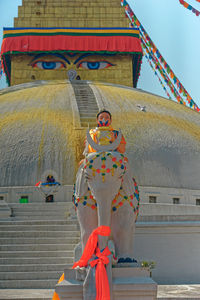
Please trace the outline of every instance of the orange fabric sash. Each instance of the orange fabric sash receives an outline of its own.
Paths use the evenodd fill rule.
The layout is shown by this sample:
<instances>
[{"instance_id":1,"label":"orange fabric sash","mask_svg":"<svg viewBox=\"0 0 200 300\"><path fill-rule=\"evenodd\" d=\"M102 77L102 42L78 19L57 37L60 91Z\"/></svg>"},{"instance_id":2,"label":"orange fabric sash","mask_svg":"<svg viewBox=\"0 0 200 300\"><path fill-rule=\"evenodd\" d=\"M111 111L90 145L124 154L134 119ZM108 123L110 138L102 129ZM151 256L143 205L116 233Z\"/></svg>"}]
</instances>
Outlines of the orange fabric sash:
<instances>
[{"instance_id":1,"label":"orange fabric sash","mask_svg":"<svg viewBox=\"0 0 200 300\"><path fill-rule=\"evenodd\" d=\"M98 227L94 230L93 231L89 237L82 255L79 261L75 262L72 268L76 268L77 266L81 267L85 267L88 265L88 261L92 258L93 254L95 254L97 258L91 261L90 263L91 267L96 267L95 278L96 276L96 300L110 300L110 292L108 279L106 270L105 265L109 263L109 259L108 257L111 253L108 247L107 247L101 252L97 245L98 243L98 235L106 236L110 236L111 231L110 227L102 225ZM52 300L60 300L58 295L55 291ZM64 280L64 274L63 274L60 279L58 283L59 283Z\"/></svg>"},{"instance_id":2,"label":"orange fabric sash","mask_svg":"<svg viewBox=\"0 0 200 300\"><path fill-rule=\"evenodd\" d=\"M108 257L111 253L108 247L106 247L101 253L99 247L96 254L97 258L90 262L90 264L92 268L96 266L95 279L96 277L96 300L110 300L110 292L109 283L105 266L106 265L109 263L109 259Z\"/></svg>"},{"instance_id":3,"label":"orange fabric sash","mask_svg":"<svg viewBox=\"0 0 200 300\"><path fill-rule=\"evenodd\" d=\"M110 227L102 225L97 228L93 231L89 237L87 242L83 253L82 256L78 262L74 263L73 268L78 267L76 266L83 267L84 267L88 265L88 261L91 259L93 254L95 254L97 258L91 261L90 264L92 268L96 266L96 270L95 274L96 280L96 300L110 300L110 291L108 279L106 270L105 265L109 263L109 259L108 257L111 253L108 247L107 247L101 252L97 244L98 242L98 235L106 236L110 236L111 231Z\"/></svg>"},{"instance_id":4,"label":"orange fabric sash","mask_svg":"<svg viewBox=\"0 0 200 300\"><path fill-rule=\"evenodd\" d=\"M109 226L105 226L104 225L97 227L90 235L86 244L85 248L81 257L79 261L75 262L73 266L73 269L77 267L77 266L82 267L86 267L88 264L89 259L91 259L93 254L95 254L95 249L97 248L98 236L99 235L105 236L109 236L111 231Z\"/></svg>"}]
</instances>

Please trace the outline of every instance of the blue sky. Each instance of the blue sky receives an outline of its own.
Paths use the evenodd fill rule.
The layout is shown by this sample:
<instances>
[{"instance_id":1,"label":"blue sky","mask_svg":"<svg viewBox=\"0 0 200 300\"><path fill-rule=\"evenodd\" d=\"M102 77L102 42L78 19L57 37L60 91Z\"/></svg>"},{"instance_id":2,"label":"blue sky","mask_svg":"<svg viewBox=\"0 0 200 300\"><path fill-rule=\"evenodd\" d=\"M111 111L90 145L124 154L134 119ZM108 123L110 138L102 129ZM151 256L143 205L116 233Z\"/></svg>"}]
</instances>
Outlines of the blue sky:
<instances>
[{"instance_id":1,"label":"blue sky","mask_svg":"<svg viewBox=\"0 0 200 300\"><path fill-rule=\"evenodd\" d=\"M179 0L127 0L133 10L147 32L159 50L178 78L197 104L200 106L200 84L197 82L200 81L200 38L199 34L200 30L200 16L198 17L179 3ZM141 74L137 87L146 91L166 97L165 93L157 78L148 64L144 57L143 60ZM13 18L17 16L17 7L22 4L22 0L10 0L6 1L0 0L0 9L1 13L0 24L0 44L2 41L2 33L3 27L13 27ZM195 0L185 0L191 5L200 11L200 4ZM0 89L6 87L5 77L3 75L0 84Z\"/></svg>"}]
</instances>

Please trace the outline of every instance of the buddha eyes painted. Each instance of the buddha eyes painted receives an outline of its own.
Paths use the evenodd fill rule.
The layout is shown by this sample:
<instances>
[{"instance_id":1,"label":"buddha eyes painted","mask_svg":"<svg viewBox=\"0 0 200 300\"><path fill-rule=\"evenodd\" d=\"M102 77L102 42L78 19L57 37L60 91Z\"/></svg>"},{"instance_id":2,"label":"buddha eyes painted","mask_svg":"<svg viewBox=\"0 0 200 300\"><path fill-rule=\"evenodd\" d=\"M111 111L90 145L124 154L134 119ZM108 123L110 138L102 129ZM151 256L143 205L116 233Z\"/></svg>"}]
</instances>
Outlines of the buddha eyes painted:
<instances>
[{"instance_id":1,"label":"buddha eyes painted","mask_svg":"<svg viewBox=\"0 0 200 300\"><path fill-rule=\"evenodd\" d=\"M48 70L53 70L57 69L66 68L66 66L63 62L55 61L56 62L50 61L38 61L33 63L30 65L34 68L36 68Z\"/></svg>"},{"instance_id":2,"label":"buddha eyes painted","mask_svg":"<svg viewBox=\"0 0 200 300\"><path fill-rule=\"evenodd\" d=\"M104 69L112 66L114 65L106 61L94 61L96 62L90 61L84 61L78 64L77 68L82 68L86 69L95 70Z\"/></svg>"},{"instance_id":3,"label":"buddha eyes painted","mask_svg":"<svg viewBox=\"0 0 200 300\"><path fill-rule=\"evenodd\" d=\"M114 64L113 64L108 61L100 61L101 57L99 60L92 61L88 60L81 60L83 57L90 56L90 54L86 54L82 55L75 60L76 61L71 61L63 55L59 54L54 54L46 55L40 54L39 58L37 55L34 59L33 59L29 65L33 67L31 68L36 68L46 70L56 70L60 69L67 68L67 65L75 65L77 69L82 68L82 69L95 70L105 69L114 66ZM62 60L56 60L56 57L60 59ZM53 58L55 59L53 62Z\"/></svg>"}]
</instances>

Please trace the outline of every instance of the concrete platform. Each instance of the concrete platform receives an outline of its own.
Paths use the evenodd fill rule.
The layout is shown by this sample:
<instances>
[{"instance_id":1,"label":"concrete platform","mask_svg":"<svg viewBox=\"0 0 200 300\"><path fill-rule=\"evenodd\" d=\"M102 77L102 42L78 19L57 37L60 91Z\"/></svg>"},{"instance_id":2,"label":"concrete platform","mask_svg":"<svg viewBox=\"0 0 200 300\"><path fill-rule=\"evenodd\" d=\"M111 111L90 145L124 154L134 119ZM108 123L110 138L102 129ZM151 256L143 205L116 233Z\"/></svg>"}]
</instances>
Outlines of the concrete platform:
<instances>
[{"instance_id":1,"label":"concrete platform","mask_svg":"<svg viewBox=\"0 0 200 300\"><path fill-rule=\"evenodd\" d=\"M141 268L137 263L121 263L114 265L110 271L112 272L112 291L114 300L155 300L157 293L157 285L150 276L149 270L145 268ZM84 289L86 289L90 296L87 295L86 299L95 299L95 286L91 286L87 290L87 282L85 287L84 287L86 275L86 272L80 276L80 272L77 277L77 271L73 269L66 268L64 271L65 278L63 281L56 285L56 291L59 296L61 300L78 300L83 299L84 295ZM94 275L89 276L90 280L94 280L94 285L95 285L95 279ZM88 270L87 275L91 274ZM106 271L109 273L109 270Z\"/></svg>"},{"instance_id":2,"label":"concrete platform","mask_svg":"<svg viewBox=\"0 0 200 300\"><path fill-rule=\"evenodd\" d=\"M200 299L200 284L198 285L158 285L158 300L195 300ZM53 295L54 290L50 289L1 289L0 292L0 300L51 300Z\"/></svg>"}]
</instances>

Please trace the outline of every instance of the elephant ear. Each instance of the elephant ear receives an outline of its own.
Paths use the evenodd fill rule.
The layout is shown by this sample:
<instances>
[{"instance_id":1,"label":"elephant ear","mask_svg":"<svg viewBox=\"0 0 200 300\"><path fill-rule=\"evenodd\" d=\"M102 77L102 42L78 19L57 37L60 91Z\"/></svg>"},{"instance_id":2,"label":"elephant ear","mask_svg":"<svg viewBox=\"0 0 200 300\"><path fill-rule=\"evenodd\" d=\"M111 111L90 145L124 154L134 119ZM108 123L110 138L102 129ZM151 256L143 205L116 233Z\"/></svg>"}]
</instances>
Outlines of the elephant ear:
<instances>
[{"instance_id":1,"label":"elephant ear","mask_svg":"<svg viewBox=\"0 0 200 300\"><path fill-rule=\"evenodd\" d=\"M129 196L134 194L135 190L135 188L133 180L133 175L131 170L128 164L127 163L127 168L125 173L123 177L123 181L122 186L123 191Z\"/></svg>"},{"instance_id":2,"label":"elephant ear","mask_svg":"<svg viewBox=\"0 0 200 300\"><path fill-rule=\"evenodd\" d=\"M84 170L83 170L82 166L80 166L77 173L76 180L76 185L75 196L77 197L81 197L85 195L88 191L88 185L84 174Z\"/></svg>"}]
</instances>

